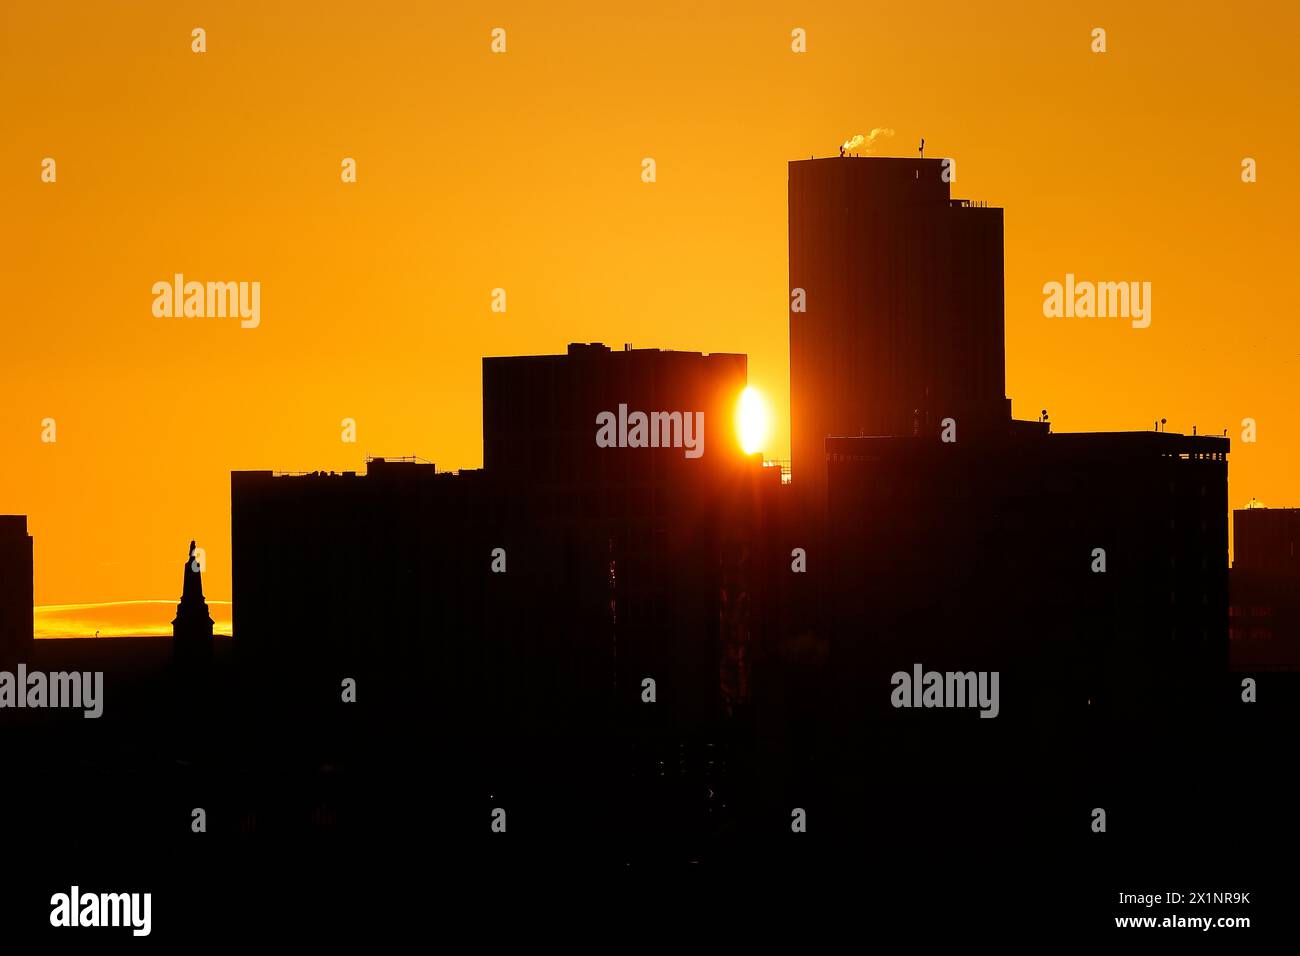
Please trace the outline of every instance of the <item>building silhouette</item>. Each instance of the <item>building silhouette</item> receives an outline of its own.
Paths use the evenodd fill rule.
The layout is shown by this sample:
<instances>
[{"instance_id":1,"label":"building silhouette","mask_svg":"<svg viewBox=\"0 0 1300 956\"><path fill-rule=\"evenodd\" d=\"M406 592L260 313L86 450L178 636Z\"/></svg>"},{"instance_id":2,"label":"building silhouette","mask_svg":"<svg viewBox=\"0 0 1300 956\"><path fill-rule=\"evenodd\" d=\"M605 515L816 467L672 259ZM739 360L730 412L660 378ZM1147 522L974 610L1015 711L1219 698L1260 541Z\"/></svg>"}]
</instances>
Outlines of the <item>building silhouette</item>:
<instances>
[{"instance_id":1,"label":"building silhouette","mask_svg":"<svg viewBox=\"0 0 1300 956\"><path fill-rule=\"evenodd\" d=\"M447 473L427 461L369 459L365 473L284 475L234 471L231 478L233 623L236 664L265 715L263 732L295 741L365 737L371 750L402 762L436 730L441 754L459 753L466 779L492 781L493 790L560 821L612 787L624 796L600 801L601 813L624 814L657 854L677 845L724 804L721 782L737 727L753 725L755 668L780 663L767 652L786 591L773 543L782 542L784 489L779 471L740 450L734 427L736 406L747 379L745 357L574 344L564 354L484 359L484 469ZM338 689L344 678L355 678L365 708L340 707ZM599 419L608 413L616 423L614 444L597 442ZM571 829L573 838L601 842L589 819ZM633 437L637 411L660 432ZM702 414L702 432L686 433L686 415ZM633 793L624 789L632 779L648 782Z\"/></svg>"},{"instance_id":2,"label":"building silhouette","mask_svg":"<svg viewBox=\"0 0 1300 956\"><path fill-rule=\"evenodd\" d=\"M575 343L562 354L483 359L483 469L449 473L426 461L370 458L364 473L231 473L233 620L236 670L265 717L254 722L289 741L363 739L400 762L426 727L456 727L466 775L562 815L574 795L636 780L629 815L680 835L707 820L767 819L764 807L796 779L806 796L850 803L874 761L911 761L894 747L936 743L912 725L881 743L889 674L916 664L1006 674L1005 725L1026 733L1096 715L1148 718L1202 700L1227 665L1227 439L1152 432L1053 434L1048 423L1012 420L1003 382L1001 211L950 200L941 161L850 159L791 164L791 278L805 289L808 312L791 312L792 483L738 446L734 412L747 378L745 357ZM340 707L339 685L353 679L366 707Z\"/></svg>"},{"instance_id":3,"label":"building silhouette","mask_svg":"<svg viewBox=\"0 0 1300 956\"><path fill-rule=\"evenodd\" d=\"M1160 686L1191 701L1209 676L1226 668L1227 439L1150 432L1053 434L1047 421L1014 421L1005 391L1002 210L950 197L945 160L846 158L790 162L790 285L806 295L806 312L792 307L790 321L792 480L812 525L824 527L827 566L816 629L827 636L844 707L852 711L862 699L858 689L916 661L923 652L945 660L982 662L986 669L1055 675L1063 684L1024 681L1049 693L1023 710L1052 705L1066 683L1072 698L1089 706L1144 710L1143 695ZM1090 570L1096 548L1105 552L1106 571Z\"/></svg>"},{"instance_id":4,"label":"building silhouette","mask_svg":"<svg viewBox=\"0 0 1300 956\"><path fill-rule=\"evenodd\" d=\"M1233 670L1300 670L1300 508L1249 507L1233 511L1234 557L1231 573L1231 640Z\"/></svg>"},{"instance_id":5,"label":"building silhouette","mask_svg":"<svg viewBox=\"0 0 1300 956\"><path fill-rule=\"evenodd\" d=\"M1216 678L1227 670L1226 485L1228 439L1150 432L1053 434L1029 427L996 439L943 442L938 435L910 438L834 438L828 440L831 584L838 672L866 683L922 661L944 662L944 669L1001 671L1007 700L1003 719L1042 721L1089 709L1127 716L1152 712L1156 701L1201 707Z\"/></svg>"},{"instance_id":6,"label":"building silhouette","mask_svg":"<svg viewBox=\"0 0 1300 956\"><path fill-rule=\"evenodd\" d=\"M759 538L775 507L781 476L740 450L734 426L736 404L746 383L745 357L573 344L564 354L484 359L484 469L446 474L428 462L370 459L366 473L283 475L257 471L232 473L233 629L237 655L259 674L305 671L357 676L388 690L419 674L447 681L438 694L481 726L557 734L601 728L617 716L653 714L665 733L703 726L747 703L754 624L751 579L768 570ZM602 447L597 438L601 413L610 414L627 447ZM641 448L623 422L639 412L647 416ZM655 681L656 707L642 708L645 679ZM684 417L701 413L702 433Z\"/></svg>"},{"instance_id":7,"label":"building silhouette","mask_svg":"<svg viewBox=\"0 0 1300 956\"><path fill-rule=\"evenodd\" d=\"M47 670L105 671L104 719L40 712L0 712L0 723L31 728L15 767L49 783L34 802L14 788L0 795L25 820L23 854L61 850L115 862L128 852L168 861L216 847L238 878L289 858L309 873L379 872L394 852L492 873L511 861L564 865L723 862L737 870L805 863L822 870L859 855L892 861L887 879L932 883L935 859L962 845L972 860L1011 858L1022 874L1060 857L1090 878L1098 858L1132 880L1132 859L1074 853L1091 806L1110 806L1119 822L1103 851L1139 832L1142 846L1177 852L1208 803L1232 818L1228 858L1263 834L1244 825L1276 814L1289 792L1276 784L1242 797L1235 776L1205 773L1204 753L1228 752L1266 775L1295 727L1263 722L1285 696L1267 687L1258 710L1229 710L1215 682L1227 676L1227 439L1157 432L1053 433L1048 423L1012 420L1002 374L1001 211L950 200L941 161L850 159L791 164L791 283L805 291L807 312L791 312L792 482L739 447L733 421L747 374L746 356L571 344L563 354L483 359L483 468L448 472L423 459L370 458L359 472L231 472L232 641L215 641L191 541L172 638L41 641L34 663ZM1237 515L1233 635L1274 645L1295 589L1295 512ZM893 709L889 675L918 665L941 671L997 671L1003 676L1000 717ZM0 550L8 608L30 611L31 545L22 518L0 520ZM195 842L188 813L206 808L213 839ZM509 808L510 838L488 831L488 811ZM103 768L106 784L87 810L84 782ZM94 812L93 843L65 823ZM2 645L31 644L29 615ZM806 834L790 830L796 806L814 821ZM1222 851L1208 836L1185 852Z\"/></svg>"},{"instance_id":8,"label":"building silhouette","mask_svg":"<svg viewBox=\"0 0 1300 956\"><path fill-rule=\"evenodd\" d=\"M411 707L436 707L459 700L472 707L482 696L482 635L488 567L486 548L493 520L479 472L444 473L432 463L374 458L363 472L278 475L268 471L235 471L231 476L232 628L235 660L254 697L272 707L285 725L313 724L319 714L336 711L343 679L354 680L367 712L399 706L413 688L419 688Z\"/></svg>"},{"instance_id":9,"label":"building silhouette","mask_svg":"<svg viewBox=\"0 0 1300 956\"><path fill-rule=\"evenodd\" d=\"M0 667L31 659L34 637L34 597L33 540L27 531L27 519L25 515L0 515Z\"/></svg>"},{"instance_id":10,"label":"building silhouette","mask_svg":"<svg viewBox=\"0 0 1300 956\"><path fill-rule=\"evenodd\" d=\"M829 436L929 434L947 416L960 420L967 435L1010 419L1010 404L1005 395L1003 309L1003 210L951 198L947 160L849 157L789 162L789 281L791 290L803 290L803 303L793 302L790 315L791 477L810 507L819 510L825 502L824 439Z\"/></svg>"},{"instance_id":11,"label":"building silhouette","mask_svg":"<svg viewBox=\"0 0 1300 956\"><path fill-rule=\"evenodd\" d=\"M176 616L172 622L173 634L173 650L177 664L183 670L201 669L210 665L212 659L214 623L203 595L200 566L196 554L196 543L191 541L183 573L183 583L181 600L177 607Z\"/></svg>"},{"instance_id":12,"label":"building silhouette","mask_svg":"<svg viewBox=\"0 0 1300 956\"><path fill-rule=\"evenodd\" d=\"M564 355L484 358L484 473L513 509L508 530L523 555L520 574L538 574L536 589L582 603L559 612L556 621L584 622L574 632L597 640L588 657L591 676L604 675L619 708L640 709L643 680L656 680L657 713L691 726L746 701L750 627L749 578L758 522L780 476L740 449L735 424L737 404L748 379L744 355L625 348L616 352L601 344L572 344ZM600 447L595 439L600 415L621 416L620 409L650 415L644 447ZM685 448L686 415L703 424L694 450ZM566 582L546 581L560 562L578 573ZM759 487L766 487L768 499L757 498ZM679 442L677 413L684 419Z\"/></svg>"}]
</instances>

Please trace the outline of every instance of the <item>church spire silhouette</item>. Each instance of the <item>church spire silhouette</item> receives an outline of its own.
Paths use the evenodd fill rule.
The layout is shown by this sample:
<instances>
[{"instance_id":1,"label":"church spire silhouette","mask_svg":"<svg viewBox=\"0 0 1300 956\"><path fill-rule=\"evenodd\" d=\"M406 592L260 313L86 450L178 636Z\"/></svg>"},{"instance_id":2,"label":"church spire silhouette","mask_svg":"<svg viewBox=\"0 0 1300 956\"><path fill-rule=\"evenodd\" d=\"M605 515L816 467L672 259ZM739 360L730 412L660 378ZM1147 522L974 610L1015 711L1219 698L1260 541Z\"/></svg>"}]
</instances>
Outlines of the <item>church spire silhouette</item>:
<instances>
[{"instance_id":1,"label":"church spire silhouette","mask_svg":"<svg viewBox=\"0 0 1300 956\"><path fill-rule=\"evenodd\" d=\"M214 625L202 591L201 570L195 555L197 545L191 540L189 556L185 564L181 599L173 623L174 654L179 661L201 661L210 659Z\"/></svg>"}]
</instances>

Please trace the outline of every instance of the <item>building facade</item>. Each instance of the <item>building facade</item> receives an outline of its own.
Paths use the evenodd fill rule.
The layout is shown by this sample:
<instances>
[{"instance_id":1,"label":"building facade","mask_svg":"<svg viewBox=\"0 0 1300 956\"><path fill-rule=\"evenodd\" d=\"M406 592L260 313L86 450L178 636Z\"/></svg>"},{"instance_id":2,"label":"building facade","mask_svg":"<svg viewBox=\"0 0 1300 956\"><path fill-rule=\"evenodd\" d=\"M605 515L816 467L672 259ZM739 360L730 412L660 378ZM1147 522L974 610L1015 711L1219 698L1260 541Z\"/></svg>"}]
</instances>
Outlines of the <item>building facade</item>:
<instances>
[{"instance_id":1,"label":"building facade","mask_svg":"<svg viewBox=\"0 0 1300 956\"><path fill-rule=\"evenodd\" d=\"M0 515L0 666L31 660L32 645L34 638L34 597L33 538L28 533L26 515Z\"/></svg>"},{"instance_id":2,"label":"building facade","mask_svg":"<svg viewBox=\"0 0 1300 956\"><path fill-rule=\"evenodd\" d=\"M829 436L902 436L931 433L945 417L957 418L968 432L1005 423L1011 413L1005 394L1003 312L1003 210L950 197L951 166L946 160L841 157L789 163L789 220L791 473L800 493L816 511L825 501L824 440Z\"/></svg>"},{"instance_id":3,"label":"building facade","mask_svg":"<svg viewBox=\"0 0 1300 956\"><path fill-rule=\"evenodd\" d=\"M1300 508L1251 507L1233 511L1234 557L1231 573L1231 648L1233 669L1241 671L1264 670L1300 670Z\"/></svg>"}]
</instances>

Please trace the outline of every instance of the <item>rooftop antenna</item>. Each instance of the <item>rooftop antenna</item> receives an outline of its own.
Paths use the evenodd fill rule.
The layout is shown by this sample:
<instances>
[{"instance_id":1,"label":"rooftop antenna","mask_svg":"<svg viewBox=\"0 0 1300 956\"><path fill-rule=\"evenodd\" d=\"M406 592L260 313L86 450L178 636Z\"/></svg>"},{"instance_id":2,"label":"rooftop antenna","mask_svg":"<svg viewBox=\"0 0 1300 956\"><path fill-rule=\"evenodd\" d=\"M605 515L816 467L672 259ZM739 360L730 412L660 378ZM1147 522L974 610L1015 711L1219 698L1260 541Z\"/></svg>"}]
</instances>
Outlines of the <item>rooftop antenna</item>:
<instances>
[{"instance_id":1,"label":"rooftop antenna","mask_svg":"<svg viewBox=\"0 0 1300 956\"><path fill-rule=\"evenodd\" d=\"M925 140L923 136L920 140L919 151L921 160L924 158L924 154Z\"/></svg>"}]
</instances>

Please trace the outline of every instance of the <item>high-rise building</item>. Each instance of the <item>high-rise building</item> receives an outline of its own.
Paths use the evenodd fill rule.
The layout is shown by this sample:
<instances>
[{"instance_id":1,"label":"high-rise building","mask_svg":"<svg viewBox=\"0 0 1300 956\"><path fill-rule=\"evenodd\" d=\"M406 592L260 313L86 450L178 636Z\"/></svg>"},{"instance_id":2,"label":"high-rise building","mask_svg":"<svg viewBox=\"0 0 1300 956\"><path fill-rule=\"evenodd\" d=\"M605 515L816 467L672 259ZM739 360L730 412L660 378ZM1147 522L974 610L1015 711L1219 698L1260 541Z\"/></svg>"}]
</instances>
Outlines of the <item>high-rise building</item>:
<instances>
[{"instance_id":1,"label":"high-rise building","mask_svg":"<svg viewBox=\"0 0 1300 956\"><path fill-rule=\"evenodd\" d=\"M680 490L689 490L704 472L714 476L736 470L744 461L735 426L736 408L747 379L746 355L626 348L617 352L600 343L572 343L565 354L483 358L484 470L491 480L547 489L559 495L567 488L602 484L647 485L680 476L688 480ZM601 434L600 422L613 423L613 431Z\"/></svg>"},{"instance_id":2,"label":"high-rise building","mask_svg":"<svg viewBox=\"0 0 1300 956\"><path fill-rule=\"evenodd\" d=\"M801 498L819 509L825 502L824 440L829 436L904 436L936 433L943 419L954 418L965 435L1008 421L1011 407L1005 396L1003 310L1003 210L950 197L951 165L946 160L841 157L789 163L789 217L791 476Z\"/></svg>"},{"instance_id":3,"label":"high-rise building","mask_svg":"<svg viewBox=\"0 0 1300 956\"><path fill-rule=\"evenodd\" d=\"M1053 434L1047 421L1013 421L1005 392L1002 210L950 197L948 161L849 157L792 162L789 167L790 322L792 482L814 526L826 530L825 624L846 701L860 700L860 687L926 656L956 667L1050 674L1048 682L1018 681L1048 695L1020 713L1051 704L1135 707L1163 681L1172 693L1197 693L1206 678L1227 668L1227 439L1151 432Z\"/></svg>"},{"instance_id":4,"label":"high-rise building","mask_svg":"<svg viewBox=\"0 0 1300 956\"><path fill-rule=\"evenodd\" d=\"M526 518L512 525L520 547L535 560L519 564L521 574L542 573L556 553L589 570L585 580L553 593L586 603L565 613L589 636L602 635L600 653L591 658L607 669L610 690L620 704L639 706L643 680L655 680L659 713L684 723L705 719L747 698L750 578L757 489L765 474L758 459L741 451L736 427L737 406L747 378L747 356L628 348L618 352L598 343L576 344L563 355L484 358L484 474Z\"/></svg>"},{"instance_id":5,"label":"high-rise building","mask_svg":"<svg viewBox=\"0 0 1300 956\"><path fill-rule=\"evenodd\" d=\"M34 635L34 601L33 540L27 531L26 515L0 515L0 665L30 660Z\"/></svg>"}]
</instances>

